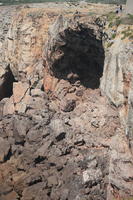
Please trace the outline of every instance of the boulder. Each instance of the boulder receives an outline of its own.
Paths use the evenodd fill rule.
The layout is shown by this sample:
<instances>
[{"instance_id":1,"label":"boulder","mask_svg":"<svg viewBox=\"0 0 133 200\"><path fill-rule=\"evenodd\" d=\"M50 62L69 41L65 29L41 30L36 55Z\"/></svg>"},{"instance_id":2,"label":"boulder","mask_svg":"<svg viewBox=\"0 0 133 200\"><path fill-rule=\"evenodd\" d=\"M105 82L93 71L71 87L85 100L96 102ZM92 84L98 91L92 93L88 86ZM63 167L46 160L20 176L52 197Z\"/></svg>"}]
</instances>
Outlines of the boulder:
<instances>
[{"instance_id":1,"label":"boulder","mask_svg":"<svg viewBox=\"0 0 133 200\"><path fill-rule=\"evenodd\" d=\"M15 110L13 99L13 96L11 96L11 97L7 99L4 105L3 110L3 115L13 114Z\"/></svg>"},{"instance_id":2,"label":"boulder","mask_svg":"<svg viewBox=\"0 0 133 200\"><path fill-rule=\"evenodd\" d=\"M20 103L23 99L25 96L25 95L29 93L28 88L29 90L29 84L20 82L17 82L13 84L13 99L15 104Z\"/></svg>"}]
</instances>

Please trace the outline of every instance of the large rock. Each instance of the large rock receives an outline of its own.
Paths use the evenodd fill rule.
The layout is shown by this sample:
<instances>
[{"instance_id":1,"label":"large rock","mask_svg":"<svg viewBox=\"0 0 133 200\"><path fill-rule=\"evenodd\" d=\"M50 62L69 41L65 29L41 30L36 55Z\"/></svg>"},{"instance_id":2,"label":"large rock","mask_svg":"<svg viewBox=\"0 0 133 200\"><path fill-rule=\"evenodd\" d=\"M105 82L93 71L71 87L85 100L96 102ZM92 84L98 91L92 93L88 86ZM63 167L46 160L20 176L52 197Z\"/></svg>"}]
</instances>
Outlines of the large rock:
<instances>
[{"instance_id":1,"label":"large rock","mask_svg":"<svg viewBox=\"0 0 133 200\"><path fill-rule=\"evenodd\" d=\"M13 96L7 99L6 100L3 107L3 113L1 114L5 115L12 114L16 111L15 110L13 99Z\"/></svg>"},{"instance_id":2,"label":"large rock","mask_svg":"<svg viewBox=\"0 0 133 200\"><path fill-rule=\"evenodd\" d=\"M133 59L132 54L133 44L129 41L123 41L118 37L117 37L114 42L114 43L110 49L109 52L106 53L105 60L103 76L101 80L101 82L100 86L103 93L103 94L107 95L111 102L119 109L120 117L122 125L124 125L125 129L125 133L127 137L131 140L133 139L132 123L133 119L132 97L133 87L133 78L132 80L133 73L133 69L132 67L133 63Z\"/></svg>"},{"instance_id":3,"label":"large rock","mask_svg":"<svg viewBox=\"0 0 133 200\"><path fill-rule=\"evenodd\" d=\"M13 95L14 103L16 104L21 102L27 93L29 93L28 88L29 90L29 85L27 83L17 82L18 83L14 83L13 86Z\"/></svg>"}]
</instances>

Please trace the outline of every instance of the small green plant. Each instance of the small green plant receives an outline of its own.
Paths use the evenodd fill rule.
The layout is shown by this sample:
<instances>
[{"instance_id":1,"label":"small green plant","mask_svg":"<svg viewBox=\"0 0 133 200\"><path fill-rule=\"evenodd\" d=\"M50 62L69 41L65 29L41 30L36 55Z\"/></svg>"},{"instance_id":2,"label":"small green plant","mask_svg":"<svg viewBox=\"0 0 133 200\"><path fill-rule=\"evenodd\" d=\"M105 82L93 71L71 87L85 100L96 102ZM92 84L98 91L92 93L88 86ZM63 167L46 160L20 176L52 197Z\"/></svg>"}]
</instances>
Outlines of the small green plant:
<instances>
[{"instance_id":1,"label":"small green plant","mask_svg":"<svg viewBox=\"0 0 133 200\"><path fill-rule=\"evenodd\" d=\"M116 14L111 12L107 18L107 19L109 23L108 27L111 28L114 26L118 27L121 23L121 18L120 17L116 17Z\"/></svg>"},{"instance_id":2,"label":"small green plant","mask_svg":"<svg viewBox=\"0 0 133 200\"><path fill-rule=\"evenodd\" d=\"M110 28L112 28L114 24L112 23L114 22L110 22L108 26Z\"/></svg>"},{"instance_id":3,"label":"small green plant","mask_svg":"<svg viewBox=\"0 0 133 200\"><path fill-rule=\"evenodd\" d=\"M116 35L116 33L113 33L112 35L112 39L115 39Z\"/></svg>"}]
</instances>

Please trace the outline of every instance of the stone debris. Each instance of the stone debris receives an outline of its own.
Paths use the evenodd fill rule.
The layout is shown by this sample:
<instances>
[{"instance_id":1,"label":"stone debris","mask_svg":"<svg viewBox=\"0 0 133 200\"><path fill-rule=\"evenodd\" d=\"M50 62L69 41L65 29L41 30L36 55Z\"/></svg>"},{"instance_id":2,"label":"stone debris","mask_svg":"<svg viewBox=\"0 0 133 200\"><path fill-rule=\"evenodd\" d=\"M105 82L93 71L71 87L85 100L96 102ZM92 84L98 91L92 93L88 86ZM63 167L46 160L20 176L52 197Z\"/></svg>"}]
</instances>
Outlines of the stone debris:
<instances>
[{"instance_id":1,"label":"stone debris","mask_svg":"<svg viewBox=\"0 0 133 200\"><path fill-rule=\"evenodd\" d=\"M4 47L0 60L0 169L0 200L98 200L129 199L133 197L133 172L132 137L131 133L132 129L132 69L131 44L116 40L110 51L106 51L102 43L101 29L96 23L96 18L80 13L73 16L66 15L57 17L58 13L49 10L45 12L38 6L38 8L22 7L17 10L12 22L4 17L6 10L1 12L0 15L4 21L3 26L0 24L0 45ZM13 77L10 83L6 77L7 74ZM81 2L81 7L86 7L87 3ZM48 34L48 27L55 21L51 27ZM125 136L125 124L127 124L126 129L127 134ZM9 16L14 15L9 12ZM11 84L9 89L8 83ZM4 58L4 63L1 59ZM4 22L6 25L4 29Z\"/></svg>"}]
</instances>

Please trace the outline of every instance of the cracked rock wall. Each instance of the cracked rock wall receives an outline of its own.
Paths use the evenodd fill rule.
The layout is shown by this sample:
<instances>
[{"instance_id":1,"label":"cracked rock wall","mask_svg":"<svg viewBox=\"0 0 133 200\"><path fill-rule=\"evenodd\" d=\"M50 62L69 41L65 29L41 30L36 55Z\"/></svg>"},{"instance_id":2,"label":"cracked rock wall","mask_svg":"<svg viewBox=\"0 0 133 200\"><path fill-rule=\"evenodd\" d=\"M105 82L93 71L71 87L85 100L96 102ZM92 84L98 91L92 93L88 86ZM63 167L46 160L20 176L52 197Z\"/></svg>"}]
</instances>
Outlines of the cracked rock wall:
<instances>
[{"instance_id":1,"label":"cracked rock wall","mask_svg":"<svg viewBox=\"0 0 133 200\"><path fill-rule=\"evenodd\" d=\"M129 94L130 82L131 77L128 73L130 70L125 69L125 74L122 76L119 63L119 58L114 61L112 57L107 56L106 61L110 58L109 62L105 61L105 67L101 87L104 92L117 106L112 105L104 95L101 95L101 89L92 89L80 83L80 79L73 74L69 74L68 79L56 77L52 73L53 68L49 68L48 64L50 63L52 51L48 52L49 48L43 49L54 45L50 34L46 45L48 27L59 13L48 11L42 12L42 9L31 9L25 8L18 12L14 18L7 35L7 39L5 43L6 62L10 64L10 68L17 82L13 82L13 95L9 98L3 98L0 102L0 200L84 200L94 200L96 199L103 200L124 199L133 198L133 157L128 144L128 140L125 136L124 129L121 125L121 119L126 120L119 117L119 105L125 101L123 95L121 99L121 88L124 88L124 94ZM94 18L84 14L76 14L71 18L69 15L69 20L73 20L73 24L84 24L89 28L93 30L91 33L100 40L100 30L96 24ZM109 85L113 83L119 83L118 78L123 77L125 85L122 87L113 88L110 93ZM57 42L60 31L59 27L65 24L55 23L59 25L57 28L57 34L54 38ZM55 52L52 63L56 62L56 54L60 43L54 46ZM116 79L114 80L114 74L111 74L111 70L112 62ZM117 105L116 102L116 92L118 94ZM47 53L47 57L44 56L44 49ZM117 70L115 69L116 61L117 60ZM75 33L72 39L76 37ZM114 55L117 51L115 48ZM76 26L77 30L80 27ZM128 112L128 115L133 113ZM55 24L53 26L55 31ZM114 96L112 94L113 90Z\"/></svg>"}]
</instances>

